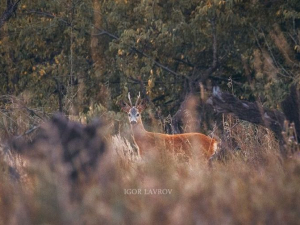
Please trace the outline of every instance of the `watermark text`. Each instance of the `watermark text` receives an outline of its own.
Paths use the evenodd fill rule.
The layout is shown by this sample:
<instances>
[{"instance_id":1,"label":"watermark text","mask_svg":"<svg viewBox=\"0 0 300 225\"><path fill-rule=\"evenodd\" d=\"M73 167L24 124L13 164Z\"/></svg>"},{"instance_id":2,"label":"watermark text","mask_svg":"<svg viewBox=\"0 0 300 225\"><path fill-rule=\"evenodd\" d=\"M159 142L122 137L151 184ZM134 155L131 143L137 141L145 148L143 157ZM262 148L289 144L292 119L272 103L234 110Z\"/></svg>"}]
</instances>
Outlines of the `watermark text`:
<instances>
[{"instance_id":1,"label":"watermark text","mask_svg":"<svg viewBox=\"0 0 300 225\"><path fill-rule=\"evenodd\" d=\"M134 189L124 189L124 194L127 195L167 195L172 194L172 189L162 189L156 188L150 189L152 188L146 189L148 188L143 189L138 188Z\"/></svg>"}]
</instances>

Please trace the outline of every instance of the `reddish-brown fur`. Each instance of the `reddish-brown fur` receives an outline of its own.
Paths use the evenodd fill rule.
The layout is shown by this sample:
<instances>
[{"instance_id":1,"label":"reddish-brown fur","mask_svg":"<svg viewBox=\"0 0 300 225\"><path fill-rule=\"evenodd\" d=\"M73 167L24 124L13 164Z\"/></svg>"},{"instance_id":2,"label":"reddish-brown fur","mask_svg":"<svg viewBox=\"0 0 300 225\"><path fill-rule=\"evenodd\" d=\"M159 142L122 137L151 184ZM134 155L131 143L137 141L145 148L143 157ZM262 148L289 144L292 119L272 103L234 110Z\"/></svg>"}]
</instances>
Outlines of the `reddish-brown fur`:
<instances>
[{"instance_id":1,"label":"reddish-brown fur","mask_svg":"<svg viewBox=\"0 0 300 225\"><path fill-rule=\"evenodd\" d=\"M137 106L129 106L127 103L122 109L128 113L134 140L138 147L140 156L160 154L162 151L166 150L166 152L177 154L182 153L189 157L196 156L204 156L205 158L209 158L215 153L217 146L216 140L205 135L200 133L188 133L172 135L150 132L146 131L143 125L141 117L141 113L145 107L143 104L136 105ZM129 96L130 104L131 102L130 98ZM137 101L138 103L139 97Z\"/></svg>"},{"instance_id":2,"label":"reddish-brown fur","mask_svg":"<svg viewBox=\"0 0 300 225\"><path fill-rule=\"evenodd\" d=\"M217 144L216 140L205 135L200 133L190 133L171 135L166 134L149 132L145 130L140 120L138 123L131 126L133 134L134 140L139 149L139 153L142 157L149 154L155 154L159 151L166 150L171 153L184 153L186 156L191 157L193 153L197 155L199 154L204 156L205 158L209 158L215 153Z\"/></svg>"}]
</instances>

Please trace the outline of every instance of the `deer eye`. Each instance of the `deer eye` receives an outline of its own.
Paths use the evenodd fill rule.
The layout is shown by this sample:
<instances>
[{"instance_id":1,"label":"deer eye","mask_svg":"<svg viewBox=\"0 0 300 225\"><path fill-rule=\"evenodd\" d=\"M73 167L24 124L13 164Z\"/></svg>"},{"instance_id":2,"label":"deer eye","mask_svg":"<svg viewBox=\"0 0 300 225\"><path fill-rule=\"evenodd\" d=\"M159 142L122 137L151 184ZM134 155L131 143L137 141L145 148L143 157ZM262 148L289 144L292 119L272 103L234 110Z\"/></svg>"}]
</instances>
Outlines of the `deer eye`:
<instances>
[{"instance_id":1,"label":"deer eye","mask_svg":"<svg viewBox=\"0 0 300 225\"><path fill-rule=\"evenodd\" d=\"M139 113L136 115L139 116Z\"/></svg>"}]
</instances>

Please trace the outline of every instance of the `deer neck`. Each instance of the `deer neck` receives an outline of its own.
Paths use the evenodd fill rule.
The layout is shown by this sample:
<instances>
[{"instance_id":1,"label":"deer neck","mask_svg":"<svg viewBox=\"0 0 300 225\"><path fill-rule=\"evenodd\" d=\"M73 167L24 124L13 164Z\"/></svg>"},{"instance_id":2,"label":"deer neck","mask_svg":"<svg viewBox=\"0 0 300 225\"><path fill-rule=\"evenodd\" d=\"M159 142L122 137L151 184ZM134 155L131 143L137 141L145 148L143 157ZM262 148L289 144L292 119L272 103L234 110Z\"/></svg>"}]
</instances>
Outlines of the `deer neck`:
<instances>
[{"instance_id":1,"label":"deer neck","mask_svg":"<svg viewBox=\"0 0 300 225\"><path fill-rule=\"evenodd\" d=\"M134 137L139 137L145 135L147 131L145 129L142 122L139 121L139 122L135 124L131 124L131 127L133 134Z\"/></svg>"},{"instance_id":2,"label":"deer neck","mask_svg":"<svg viewBox=\"0 0 300 225\"><path fill-rule=\"evenodd\" d=\"M146 138L147 134L147 132L144 127L141 121L135 124L131 124L131 127L133 135L134 142L135 142L138 148L138 153L139 155L143 155L143 152L145 148L143 147L147 141L145 138Z\"/></svg>"}]
</instances>

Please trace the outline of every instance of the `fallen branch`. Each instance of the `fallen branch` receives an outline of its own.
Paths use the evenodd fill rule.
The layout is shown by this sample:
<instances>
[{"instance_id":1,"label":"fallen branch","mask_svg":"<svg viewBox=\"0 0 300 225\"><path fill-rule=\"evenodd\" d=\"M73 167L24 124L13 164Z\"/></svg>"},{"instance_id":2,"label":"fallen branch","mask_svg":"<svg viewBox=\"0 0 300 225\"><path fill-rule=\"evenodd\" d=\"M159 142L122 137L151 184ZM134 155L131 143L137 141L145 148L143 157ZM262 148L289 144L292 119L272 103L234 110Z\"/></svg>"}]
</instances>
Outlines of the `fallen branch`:
<instances>
[{"instance_id":1,"label":"fallen branch","mask_svg":"<svg viewBox=\"0 0 300 225\"><path fill-rule=\"evenodd\" d=\"M281 154L286 157L287 153L285 147L285 141L282 133L284 130L284 122L286 118L284 114L277 110L272 110L264 108L260 103L256 102L251 102L240 100L234 96L228 93L221 92L219 87L214 87L212 96L206 102L211 105L217 113L231 113L238 117L239 119L247 121L256 124L261 125L273 131L279 141Z\"/></svg>"}]
</instances>

